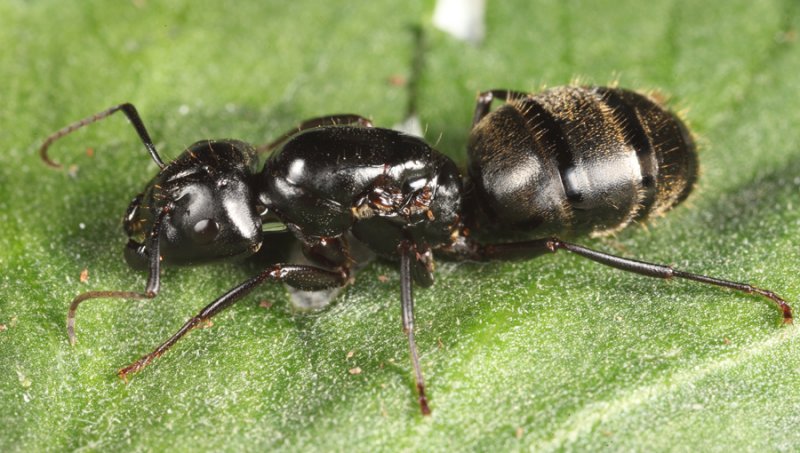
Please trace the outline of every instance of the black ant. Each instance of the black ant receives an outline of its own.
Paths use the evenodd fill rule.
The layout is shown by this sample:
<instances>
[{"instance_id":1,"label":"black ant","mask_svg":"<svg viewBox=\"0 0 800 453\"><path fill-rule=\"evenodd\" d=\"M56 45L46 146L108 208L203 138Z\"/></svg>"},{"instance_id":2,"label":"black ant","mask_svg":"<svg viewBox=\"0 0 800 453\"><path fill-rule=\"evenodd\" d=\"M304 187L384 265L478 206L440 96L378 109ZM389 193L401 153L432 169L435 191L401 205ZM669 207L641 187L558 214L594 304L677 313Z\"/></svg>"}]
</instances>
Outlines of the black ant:
<instances>
[{"instance_id":1,"label":"black ant","mask_svg":"<svg viewBox=\"0 0 800 453\"><path fill-rule=\"evenodd\" d=\"M413 282L425 288L433 283L434 254L446 259L468 261L528 259L563 250L621 270L664 279L681 278L764 296L779 306L785 323L792 323L791 307L776 294L753 286L681 271L668 266L627 259L586 248L548 235L601 234L616 231L635 221L662 214L688 196L697 178L697 158L693 138L681 120L649 97L619 88L570 86L551 89L535 95L503 90L484 91L478 98L470 137L468 172L464 180L453 162L420 139L389 129L375 128L369 120L357 115L335 115L307 120L272 143L258 148L238 140L203 140L192 145L168 165L161 160L133 104L122 104L75 123L47 137L39 152L46 163L58 166L46 156L49 144L68 133L120 111L128 117L160 171L128 207L123 226L130 239L124 253L131 267L150 269L145 291L91 291L78 295L70 305L67 321L70 342L75 343L74 322L78 304L94 298L150 299L159 294L160 268L163 264L194 264L254 254L262 244L262 223L270 219L282 222L302 244L304 253L315 265L274 264L238 285L205 307L155 350L117 372L123 379L147 366L191 330L244 297L262 282L278 281L303 290L319 290L346 285L354 262L349 253L348 232L379 256L400 263L402 329L407 336L422 414L430 414L414 339ZM274 151L259 172L258 152ZM491 112L494 99L506 102Z\"/></svg>"}]
</instances>

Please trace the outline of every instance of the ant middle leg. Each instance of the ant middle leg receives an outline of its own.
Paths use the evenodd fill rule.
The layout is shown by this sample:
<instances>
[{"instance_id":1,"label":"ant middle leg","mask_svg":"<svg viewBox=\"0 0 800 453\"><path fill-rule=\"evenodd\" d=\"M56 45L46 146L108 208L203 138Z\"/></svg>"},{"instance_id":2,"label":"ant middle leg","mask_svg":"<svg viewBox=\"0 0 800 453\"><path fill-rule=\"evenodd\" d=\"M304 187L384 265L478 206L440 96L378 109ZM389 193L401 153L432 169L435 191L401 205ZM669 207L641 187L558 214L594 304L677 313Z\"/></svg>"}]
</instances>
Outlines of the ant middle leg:
<instances>
[{"instance_id":1,"label":"ant middle leg","mask_svg":"<svg viewBox=\"0 0 800 453\"><path fill-rule=\"evenodd\" d=\"M409 241L404 241L397 247L400 255L401 307L402 328L407 337L411 362L414 372L419 404L422 415L430 415L431 411L428 405L425 390L425 384L419 361L419 356L415 341L414 326L415 328L413 293L413 285L415 278L419 281L418 275L423 274L427 271L427 277L423 278L423 283L432 283L432 277L430 263L425 259L430 256L430 250L420 250L416 245Z\"/></svg>"},{"instance_id":2,"label":"ant middle leg","mask_svg":"<svg viewBox=\"0 0 800 453\"><path fill-rule=\"evenodd\" d=\"M262 145L256 148L257 153L270 152L298 133L306 130L324 126L337 126L356 125L364 127L373 127L372 121L360 115L354 114L334 114L308 119L300 123L299 125L283 134L273 141L265 145Z\"/></svg>"}]
</instances>

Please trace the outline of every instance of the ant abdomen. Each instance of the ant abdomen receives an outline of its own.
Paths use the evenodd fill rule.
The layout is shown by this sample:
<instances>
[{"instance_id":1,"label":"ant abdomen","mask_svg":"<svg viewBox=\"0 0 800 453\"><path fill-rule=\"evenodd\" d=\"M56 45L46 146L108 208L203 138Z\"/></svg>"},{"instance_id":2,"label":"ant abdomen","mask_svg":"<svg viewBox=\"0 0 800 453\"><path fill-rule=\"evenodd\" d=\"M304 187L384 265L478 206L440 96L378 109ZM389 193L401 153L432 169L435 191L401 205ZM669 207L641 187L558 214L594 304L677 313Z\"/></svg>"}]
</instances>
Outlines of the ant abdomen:
<instances>
[{"instance_id":1,"label":"ant abdomen","mask_svg":"<svg viewBox=\"0 0 800 453\"><path fill-rule=\"evenodd\" d=\"M533 95L498 90L484 93L481 97L469 143L469 174L480 211L474 220L476 228L485 231L500 228L517 236L538 237L549 234L604 234L622 229L632 221L661 214L684 199L690 192L697 176L697 160L694 142L687 128L677 116L649 97L620 88L567 86L552 89ZM489 113L489 105L494 98L507 100L506 104Z\"/></svg>"}]
</instances>

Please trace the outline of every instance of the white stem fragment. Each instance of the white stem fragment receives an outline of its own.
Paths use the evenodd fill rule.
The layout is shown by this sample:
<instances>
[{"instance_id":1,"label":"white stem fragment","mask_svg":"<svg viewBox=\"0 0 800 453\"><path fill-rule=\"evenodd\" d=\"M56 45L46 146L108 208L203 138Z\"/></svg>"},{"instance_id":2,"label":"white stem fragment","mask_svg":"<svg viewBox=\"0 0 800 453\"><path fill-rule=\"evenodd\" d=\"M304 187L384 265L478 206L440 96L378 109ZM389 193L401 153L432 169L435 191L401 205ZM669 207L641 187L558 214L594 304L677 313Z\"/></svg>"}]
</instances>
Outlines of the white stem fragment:
<instances>
[{"instance_id":1,"label":"white stem fragment","mask_svg":"<svg viewBox=\"0 0 800 453\"><path fill-rule=\"evenodd\" d=\"M394 125L392 129L402 132L406 134L422 138L424 138L424 133L419 117L415 114L413 114L408 117L402 122Z\"/></svg>"},{"instance_id":2,"label":"white stem fragment","mask_svg":"<svg viewBox=\"0 0 800 453\"><path fill-rule=\"evenodd\" d=\"M485 35L485 0L437 0L433 17L433 22L436 27L463 41L476 45L481 43Z\"/></svg>"}]
</instances>

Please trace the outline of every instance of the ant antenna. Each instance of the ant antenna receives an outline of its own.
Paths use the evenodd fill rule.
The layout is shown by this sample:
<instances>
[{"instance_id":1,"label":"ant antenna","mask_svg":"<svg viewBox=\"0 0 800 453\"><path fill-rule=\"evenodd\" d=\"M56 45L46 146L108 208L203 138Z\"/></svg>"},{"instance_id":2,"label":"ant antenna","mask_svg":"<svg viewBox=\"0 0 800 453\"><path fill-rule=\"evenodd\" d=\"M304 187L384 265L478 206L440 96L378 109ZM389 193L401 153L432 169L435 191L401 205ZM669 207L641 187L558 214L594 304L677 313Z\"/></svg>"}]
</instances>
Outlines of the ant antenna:
<instances>
[{"instance_id":1,"label":"ant antenna","mask_svg":"<svg viewBox=\"0 0 800 453\"><path fill-rule=\"evenodd\" d=\"M150 154L154 162L162 169L166 166L160 157L135 107L129 103L125 103L110 108L71 124L59 130L46 138L39 150L40 157L48 165L55 168L61 168L60 164L50 159L47 153L48 148L53 142L66 135L80 128L98 121L107 117L120 110L125 114L136 130L140 138Z\"/></svg>"}]
</instances>

